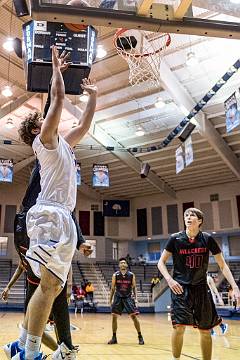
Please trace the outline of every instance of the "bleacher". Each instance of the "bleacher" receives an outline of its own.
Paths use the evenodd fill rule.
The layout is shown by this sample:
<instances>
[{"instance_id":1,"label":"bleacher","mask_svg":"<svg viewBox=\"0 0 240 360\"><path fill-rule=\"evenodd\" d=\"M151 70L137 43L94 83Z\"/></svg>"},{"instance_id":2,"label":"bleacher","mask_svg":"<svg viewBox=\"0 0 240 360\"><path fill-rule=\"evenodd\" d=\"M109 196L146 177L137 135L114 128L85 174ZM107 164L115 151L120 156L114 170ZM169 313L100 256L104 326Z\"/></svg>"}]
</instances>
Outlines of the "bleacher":
<instances>
[{"instance_id":1,"label":"bleacher","mask_svg":"<svg viewBox=\"0 0 240 360\"><path fill-rule=\"evenodd\" d=\"M6 303L2 301L0 303L0 307L12 307L23 308L25 293L25 274L22 274L22 275L17 282L11 289L9 293L8 301ZM15 271L17 267L16 265L12 265L12 262L9 260L2 260L4 259L0 260L0 292L4 291L3 290L7 285L9 281L9 280Z\"/></svg>"}]
</instances>

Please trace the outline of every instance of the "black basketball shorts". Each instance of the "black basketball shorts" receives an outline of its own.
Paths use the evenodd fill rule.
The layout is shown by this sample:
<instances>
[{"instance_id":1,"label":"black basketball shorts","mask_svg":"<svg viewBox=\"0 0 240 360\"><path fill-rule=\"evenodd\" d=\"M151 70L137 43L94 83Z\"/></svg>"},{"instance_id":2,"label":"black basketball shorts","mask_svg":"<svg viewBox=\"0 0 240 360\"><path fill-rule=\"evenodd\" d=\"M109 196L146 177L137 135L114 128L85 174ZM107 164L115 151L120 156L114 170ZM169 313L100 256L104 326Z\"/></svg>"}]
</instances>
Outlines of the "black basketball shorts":
<instances>
[{"instance_id":1,"label":"black basketball shorts","mask_svg":"<svg viewBox=\"0 0 240 360\"><path fill-rule=\"evenodd\" d=\"M220 324L222 320L218 315L214 304L210 290L206 283L201 285L182 285L184 291L181 295L177 295L172 292L171 294L172 302L171 311L171 315L172 323L174 327L178 325L191 325L200 329L201 330L208 330Z\"/></svg>"},{"instance_id":2,"label":"black basketball shorts","mask_svg":"<svg viewBox=\"0 0 240 360\"><path fill-rule=\"evenodd\" d=\"M137 315L139 314L139 310L137 308L134 300L131 296L125 297L121 297L115 294L114 299L112 306L112 314L114 314L121 315L124 309L125 309L128 314L131 315Z\"/></svg>"}]
</instances>

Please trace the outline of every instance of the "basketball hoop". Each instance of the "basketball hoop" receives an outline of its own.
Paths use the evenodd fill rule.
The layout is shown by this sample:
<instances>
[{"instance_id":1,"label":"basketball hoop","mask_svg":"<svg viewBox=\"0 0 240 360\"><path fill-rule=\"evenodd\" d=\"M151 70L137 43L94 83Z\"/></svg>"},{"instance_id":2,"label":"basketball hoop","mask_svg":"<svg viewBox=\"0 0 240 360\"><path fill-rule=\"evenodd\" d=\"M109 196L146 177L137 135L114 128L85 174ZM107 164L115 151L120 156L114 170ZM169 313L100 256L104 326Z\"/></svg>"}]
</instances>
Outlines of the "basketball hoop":
<instances>
[{"instance_id":1,"label":"basketball hoop","mask_svg":"<svg viewBox=\"0 0 240 360\"><path fill-rule=\"evenodd\" d=\"M170 34L166 33L162 34L142 31L138 30L128 30L121 28L116 31L113 39L114 45L118 53L129 65L129 82L131 86L139 85L145 82L152 87L160 88L160 64L165 52L165 51L171 42ZM136 37L140 38L138 41Z\"/></svg>"}]
</instances>

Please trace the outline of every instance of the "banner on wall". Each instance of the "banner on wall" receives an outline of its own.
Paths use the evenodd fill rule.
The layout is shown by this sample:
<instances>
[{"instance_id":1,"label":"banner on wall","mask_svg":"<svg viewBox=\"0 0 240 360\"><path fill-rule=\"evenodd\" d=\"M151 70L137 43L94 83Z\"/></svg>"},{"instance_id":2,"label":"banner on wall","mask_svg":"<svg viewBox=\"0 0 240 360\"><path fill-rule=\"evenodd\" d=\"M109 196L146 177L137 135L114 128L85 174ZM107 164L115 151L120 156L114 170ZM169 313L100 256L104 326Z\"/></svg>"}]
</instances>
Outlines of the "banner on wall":
<instances>
[{"instance_id":1,"label":"banner on wall","mask_svg":"<svg viewBox=\"0 0 240 360\"><path fill-rule=\"evenodd\" d=\"M176 159L176 174L177 174L183 170L184 168L184 156L182 146L181 146L176 149L176 155L175 153Z\"/></svg>"},{"instance_id":2,"label":"banner on wall","mask_svg":"<svg viewBox=\"0 0 240 360\"><path fill-rule=\"evenodd\" d=\"M226 128L227 132L229 132L239 125L240 125L240 112L239 101L240 97L239 90L233 94L224 102L224 106L226 115Z\"/></svg>"},{"instance_id":3,"label":"banner on wall","mask_svg":"<svg viewBox=\"0 0 240 360\"><path fill-rule=\"evenodd\" d=\"M185 162L186 166L190 165L193 161L193 150L192 139L190 135L185 141L184 143L185 149Z\"/></svg>"},{"instance_id":4,"label":"banner on wall","mask_svg":"<svg viewBox=\"0 0 240 360\"><path fill-rule=\"evenodd\" d=\"M77 178L77 186L80 186L81 184L81 164L79 163L78 162L76 166L77 170L76 174Z\"/></svg>"},{"instance_id":5,"label":"banner on wall","mask_svg":"<svg viewBox=\"0 0 240 360\"><path fill-rule=\"evenodd\" d=\"M12 183L13 179L13 162L12 160L0 159L0 182L7 182Z\"/></svg>"},{"instance_id":6,"label":"banner on wall","mask_svg":"<svg viewBox=\"0 0 240 360\"><path fill-rule=\"evenodd\" d=\"M108 165L102 164L94 164L93 167L92 183L93 187L109 187L109 170Z\"/></svg>"}]
</instances>

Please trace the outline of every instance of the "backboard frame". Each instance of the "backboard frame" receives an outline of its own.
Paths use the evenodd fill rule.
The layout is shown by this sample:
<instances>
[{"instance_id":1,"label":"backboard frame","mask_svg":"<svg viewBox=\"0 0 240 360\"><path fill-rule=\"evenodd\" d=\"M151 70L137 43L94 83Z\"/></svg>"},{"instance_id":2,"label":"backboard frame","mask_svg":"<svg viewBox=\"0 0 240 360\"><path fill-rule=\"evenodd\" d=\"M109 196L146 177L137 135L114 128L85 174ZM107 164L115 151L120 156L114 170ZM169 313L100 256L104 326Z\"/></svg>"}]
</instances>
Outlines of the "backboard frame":
<instances>
[{"instance_id":1,"label":"backboard frame","mask_svg":"<svg viewBox=\"0 0 240 360\"><path fill-rule=\"evenodd\" d=\"M147 30L147 31L194 35L212 37L235 39L240 39L240 23L215 20L209 20L197 18L193 18L185 17L181 20L167 20L157 19L152 17L140 16L127 11L97 8L90 7L86 8L80 8L59 4L47 4L42 2L42 0L30 0L31 17L35 20L45 20L53 22L74 23L97 26L102 26L116 28L121 27L124 23L124 28L129 29ZM168 14L170 7L169 5L162 5L165 7L166 15Z\"/></svg>"}]
</instances>

